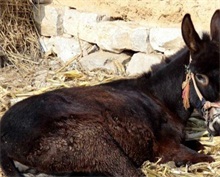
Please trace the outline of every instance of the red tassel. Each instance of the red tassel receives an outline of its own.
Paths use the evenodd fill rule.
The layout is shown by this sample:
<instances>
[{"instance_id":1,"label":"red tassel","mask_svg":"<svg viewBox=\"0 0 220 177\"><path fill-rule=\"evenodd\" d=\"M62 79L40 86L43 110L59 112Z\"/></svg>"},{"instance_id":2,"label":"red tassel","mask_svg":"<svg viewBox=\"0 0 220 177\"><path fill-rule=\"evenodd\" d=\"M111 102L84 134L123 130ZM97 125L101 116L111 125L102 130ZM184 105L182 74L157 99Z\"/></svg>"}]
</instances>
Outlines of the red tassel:
<instances>
[{"instance_id":1,"label":"red tassel","mask_svg":"<svg viewBox=\"0 0 220 177\"><path fill-rule=\"evenodd\" d=\"M185 83L182 94L183 104L183 105L186 110L190 107L189 98L189 93L190 89L189 82L188 82L186 83Z\"/></svg>"}]
</instances>

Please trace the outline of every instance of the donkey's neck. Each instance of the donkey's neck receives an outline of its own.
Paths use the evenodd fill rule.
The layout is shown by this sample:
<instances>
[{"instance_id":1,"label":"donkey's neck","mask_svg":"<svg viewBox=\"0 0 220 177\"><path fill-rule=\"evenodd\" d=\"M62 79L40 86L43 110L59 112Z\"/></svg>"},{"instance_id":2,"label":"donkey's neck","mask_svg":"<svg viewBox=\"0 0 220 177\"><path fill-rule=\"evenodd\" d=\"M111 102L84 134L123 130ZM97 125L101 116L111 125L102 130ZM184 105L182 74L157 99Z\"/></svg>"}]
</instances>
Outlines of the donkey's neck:
<instances>
[{"instance_id":1,"label":"donkey's neck","mask_svg":"<svg viewBox=\"0 0 220 177\"><path fill-rule=\"evenodd\" d=\"M170 63L166 65L158 71L152 74L152 75L146 82L145 88L149 88L148 93L150 92L153 96L157 98L172 112L178 115L182 120L182 121L186 122L188 119L193 110L193 109L186 110L183 106L182 99L182 83L185 79L185 66L188 65L189 61L189 51L188 53L186 49L183 49L176 55L172 58Z\"/></svg>"}]
</instances>

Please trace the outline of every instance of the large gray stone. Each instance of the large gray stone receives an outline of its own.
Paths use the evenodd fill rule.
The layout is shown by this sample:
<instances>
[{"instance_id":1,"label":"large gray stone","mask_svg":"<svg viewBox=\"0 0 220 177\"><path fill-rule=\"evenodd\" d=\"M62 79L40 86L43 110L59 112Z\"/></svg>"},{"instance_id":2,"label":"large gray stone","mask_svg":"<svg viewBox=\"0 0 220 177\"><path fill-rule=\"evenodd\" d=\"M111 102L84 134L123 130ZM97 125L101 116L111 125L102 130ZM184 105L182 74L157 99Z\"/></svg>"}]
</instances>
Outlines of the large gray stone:
<instances>
[{"instance_id":1,"label":"large gray stone","mask_svg":"<svg viewBox=\"0 0 220 177\"><path fill-rule=\"evenodd\" d=\"M152 65L160 63L162 59L162 55L156 54L149 54L141 53L137 53L133 55L130 61L127 66L126 73L130 76L134 76L142 74L151 70L151 67Z\"/></svg>"},{"instance_id":2,"label":"large gray stone","mask_svg":"<svg viewBox=\"0 0 220 177\"><path fill-rule=\"evenodd\" d=\"M65 14L63 19L63 23L64 31L66 34L70 34L80 38L84 40L89 42L96 43L97 35L97 24L101 21L109 20L110 18L106 16L93 13L80 12L76 10L67 8L65 10Z\"/></svg>"},{"instance_id":3,"label":"large gray stone","mask_svg":"<svg viewBox=\"0 0 220 177\"><path fill-rule=\"evenodd\" d=\"M151 29L150 30L150 43L153 49L160 52L164 53L167 56L169 56L175 53L179 50L184 46L184 42L182 38L181 31L179 28L153 28Z\"/></svg>"},{"instance_id":4,"label":"large gray stone","mask_svg":"<svg viewBox=\"0 0 220 177\"><path fill-rule=\"evenodd\" d=\"M139 51L143 52L147 52L149 48L149 40L148 42L149 34L149 29L134 22L117 21L113 21L109 22L100 22L97 26L97 30L93 32L97 35L96 42L99 46L101 48L105 50L112 51L118 53L119 53L125 50Z\"/></svg>"},{"instance_id":5,"label":"large gray stone","mask_svg":"<svg viewBox=\"0 0 220 177\"><path fill-rule=\"evenodd\" d=\"M40 34L44 36L62 35L63 33L63 17L65 9L65 8L61 6L57 6L50 4L37 4L33 9L33 13L34 19L36 23Z\"/></svg>"},{"instance_id":6,"label":"large gray stone","mask_svg":"<svg viewBox=\"0 0 220 177\"><path fill-rule=\"evenodd\" d=\"M86 52L92 45L84 41L76 39L77 38L71 37L57 36L53 36L49 38L47 37L41 37L40 40L42 46L44 51L46 54L55 53L62 61L66 62L76 56L80 54L82 54Z\"/></svg>"},{"instance_id":7,"label":"large gray stone","mask_svg":"<svg viewBox=\"0 0 220 177\"><path fill-rule=\"evenodd\" d=\"M79 60L79 61L81 65L85 70L92 71L98 69L104 69L116 74L120 72L123 72L123 69L125 72L124 64L129 61L131 57L130 55L124 53L118 54L109 52L99 51L86 56L80 59Z\"/></svg>"}]
</instances>

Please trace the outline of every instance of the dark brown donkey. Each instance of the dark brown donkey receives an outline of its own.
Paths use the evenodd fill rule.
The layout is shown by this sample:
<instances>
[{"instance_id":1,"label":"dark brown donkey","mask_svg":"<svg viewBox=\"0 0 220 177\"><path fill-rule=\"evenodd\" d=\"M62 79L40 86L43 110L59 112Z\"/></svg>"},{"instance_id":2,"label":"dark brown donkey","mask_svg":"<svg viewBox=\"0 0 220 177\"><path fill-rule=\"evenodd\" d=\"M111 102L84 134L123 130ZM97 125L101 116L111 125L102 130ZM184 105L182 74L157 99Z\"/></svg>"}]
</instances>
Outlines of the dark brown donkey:
<instances>
[{"instance_id":1,"label":"dark brown donkey","mask_svg":"<svg viewBox=\"0 0 220 177\"><path fill-rule=\"evenodd\" d=\"M220 96L219 92L220 78L219 70L220 58L220 9L214 13L211 22L211 35L204 34L201 39L195 30L189 14L185 15L182 22L182 34L186 47L170 58L170 62L154 72L148 73L134 79L120 80L96 86L86 87L77 87L56 90L28 98L11 107L1 119L1 168L7 176L24 176L15 168L14 160L47 174L60 174L77 172L96 173L111 176L136 177L144 175L139 168L145 160L155 161L162 157L162 163L173 160L178 165L201 162L212 162L213 158L207 155L200 154L184 145L184 128L188 119L194 108L202 113L219 104ZM213 134L220 134L219 121L215 120L209 128Z\"/></svg>"}]
</instances>

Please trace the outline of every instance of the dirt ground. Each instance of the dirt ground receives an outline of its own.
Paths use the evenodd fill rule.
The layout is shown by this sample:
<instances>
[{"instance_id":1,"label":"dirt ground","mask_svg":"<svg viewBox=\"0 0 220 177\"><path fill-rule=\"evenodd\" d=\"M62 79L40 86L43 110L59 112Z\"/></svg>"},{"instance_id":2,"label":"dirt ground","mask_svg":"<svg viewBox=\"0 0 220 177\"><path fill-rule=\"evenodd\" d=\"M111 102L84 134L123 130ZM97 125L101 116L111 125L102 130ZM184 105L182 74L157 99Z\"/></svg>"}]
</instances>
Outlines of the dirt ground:
<instances>
[{"instance_id":1,"label":"dirt ground","mask_svg":"<svg viewBox=\"0 0 220 177\"><path fill-rule=\"evenodd\" d=\"M153 0L155 1L149 0L88 0L53 0L53 4L60 4L70 6L79 10L89 12L93 12L102 14L106 14L110 16L123 18L123 19L141 22L151 26L179 27L181 20L185 13L190 13L192 16L193 22L195 22L197 28L206 29L204 30L209 30L209 26L211 17L215 10L220 8L220 0L187 0L183 1L177 0Z\"/></svg>"}]
</instances>

